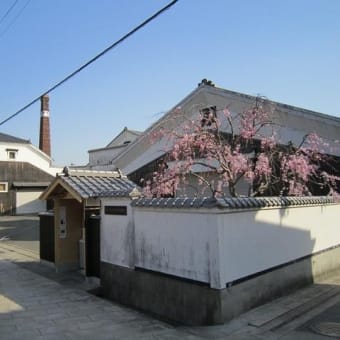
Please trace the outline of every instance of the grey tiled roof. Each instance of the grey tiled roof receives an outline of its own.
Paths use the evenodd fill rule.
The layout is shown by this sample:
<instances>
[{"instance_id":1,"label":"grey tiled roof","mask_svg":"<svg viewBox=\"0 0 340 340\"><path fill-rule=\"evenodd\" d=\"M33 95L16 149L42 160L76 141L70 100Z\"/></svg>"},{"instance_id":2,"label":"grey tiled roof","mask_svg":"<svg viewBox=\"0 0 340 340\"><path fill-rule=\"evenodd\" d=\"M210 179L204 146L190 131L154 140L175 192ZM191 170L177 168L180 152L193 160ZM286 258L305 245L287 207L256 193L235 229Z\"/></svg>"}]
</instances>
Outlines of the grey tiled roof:
<instances>
[{"instance_id":1,"label":"grey tiled roof","mask_svg":"<svg viewBox=\"0 0 340 340\"><path fill-rule=\"evenodd\" d=\"M0 133L0 142L10 143L14 143L27 144L31 142L29 140L25 140L17 137L2 133Z\"/></svg>"},{"instance_id":2,"label":"grey tiled roof","mask_svg":"<svg viewBox=\"0 0 340 340\"><path fill-rule=\"evenodd\" d=\"M334 197L319 196L315 197L260 197L254 198L250 197L238 198L155 198L151 199L145 198L140 198L132 202L132 205L136 207L148 207L171 208L210 208L233 209L246 209L253 208L289 206L308 205L317 205L331 203L335 203L336 201Z\"/></svg>"},{"instance_id":3,"label":"grey tiled roof","mask_svg":"<svg viewBox=\"0 0 340 340\"><path fill-rule=\"evenodd\" d=\"M133 192L138 191L137 185L117 172L75 171L69 171L68 175L62 176L59 178L79 194L82 198L99 197L118 197L129 196Z\"/></svg>"}]
</instances>

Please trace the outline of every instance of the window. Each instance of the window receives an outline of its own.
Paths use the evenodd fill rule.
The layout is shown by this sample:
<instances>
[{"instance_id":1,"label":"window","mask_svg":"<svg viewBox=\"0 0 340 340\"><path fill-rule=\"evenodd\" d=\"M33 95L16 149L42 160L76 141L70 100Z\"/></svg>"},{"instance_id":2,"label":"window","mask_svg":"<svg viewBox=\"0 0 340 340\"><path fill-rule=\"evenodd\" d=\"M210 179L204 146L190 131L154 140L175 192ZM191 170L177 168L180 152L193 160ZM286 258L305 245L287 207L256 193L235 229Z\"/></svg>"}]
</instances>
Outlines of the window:
<instances>
[{"instance_id":1,"label":"window","mask_svg":"<svg viewBox=\"0 0 340 340\"><path fill-rule=\"evenodd\" d=\"M107 215L127 215L127 207L125 206L105 206L104 209L104 213Z\"/></svg>"},{"instance_id":2,"label":"window","mask_svg":"<svg viewBox=\"0 0 340 340\"><path fill-rule=\"evenodd\" d=\"M16 149L6 149L9 161L10 160L15 160L17 158L17 154L18 150Z\"/></svg>"},{"instance_id":3,"label":"window","mask_svg":"<svg viewBox=\"0 0 340 340\"><path fill-rule=\"evenodd\" d=\"M0 192L8 192L8 182L0 182Z\"/></svg>"},{"instance_id":4,"label":"window","mask_svg":"<svg viewBox=\"0 0 340 340\"><path fill-rule=\"evenodd\" d=\"M16 152L14 151L10 151L8 154L8 158L11 159L16 159Z\"/></svg>"},{"instance_id":5,"label":"window","mask_svg":"<svg viewBox=\"0 0 340 340\"><path fill-rule=\"evenodd\" d=\"M216 114L216 106L212 106L212 107L202 109L201 112L201 117L202 115L201 122L201 127L207 126L211 126L214 121L215 123L217 115Z\"/></svg>"}]
</instances>

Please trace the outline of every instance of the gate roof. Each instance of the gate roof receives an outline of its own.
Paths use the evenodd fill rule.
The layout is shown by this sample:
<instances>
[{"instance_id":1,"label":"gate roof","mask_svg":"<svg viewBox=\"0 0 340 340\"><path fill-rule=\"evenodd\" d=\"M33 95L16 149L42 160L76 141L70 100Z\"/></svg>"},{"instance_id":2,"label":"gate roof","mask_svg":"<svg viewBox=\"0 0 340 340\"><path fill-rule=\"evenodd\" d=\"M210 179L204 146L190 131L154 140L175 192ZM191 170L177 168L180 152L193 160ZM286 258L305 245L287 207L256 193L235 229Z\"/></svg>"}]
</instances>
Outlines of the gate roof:
<instances>
[{"instance_id":1,"label":"gate roof","mask_svg":"<svg viewBox=\"0 0 340 340\"><path fill-rule=\"evenodd\" d=\"M63 173L58 175L55 179L42 194L39 198L44 200L56 197L65 191L70 194L72 198L76 199L80 202L89 198L110 197L125 197L138 196L139 191L137 186L119 171L103 171L81 170L72 170L64 167Z\"/></svg>"}]
</instances>

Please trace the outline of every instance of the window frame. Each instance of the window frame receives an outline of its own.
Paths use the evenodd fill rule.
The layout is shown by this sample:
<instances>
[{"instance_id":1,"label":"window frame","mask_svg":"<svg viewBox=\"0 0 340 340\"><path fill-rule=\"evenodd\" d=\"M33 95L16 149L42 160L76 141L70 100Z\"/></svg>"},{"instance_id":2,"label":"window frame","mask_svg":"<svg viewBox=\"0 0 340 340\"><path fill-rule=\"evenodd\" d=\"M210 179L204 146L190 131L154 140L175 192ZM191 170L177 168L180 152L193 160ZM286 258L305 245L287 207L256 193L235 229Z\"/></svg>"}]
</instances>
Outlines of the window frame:
<instances>
[{"instance_id":1,"label":"window frame","mask_svg":"<svg viewBox=\"0 0 340 340\"><path fill-rule=\"evenodd\" d=\"M0 193L7 193L8 191L8 182L4 181L0 181ZM4 185L4 190L1 190L1 186Z\"/></svg>"},{"instance_id":2,"label":"window frame","mask_svg":"<svg viewBox=\"0 0 340 340\"><path fill-rule=\"evenodd\" d=\"M202 128L207 127L209 128L212 124L214 122L216 122L217 116L217 110L216 106L208 106L210 107L206 107L200 110L201 118L201 126ZM210 116L211 114L212 116L212 117Z\"/></svg>"},{"instance_id":3,"label":"window frame","mask_svg":"<svg viewBox=\"0 0 340 340\"><path fill-rule=\"evenodd\" d=\"M10 148L6 149L7 153L7 157L9 161L12 161L17 159L18 149L8 149ZM13 155L13 157L10 156Z\"/></svg>"},{"instance_id":4,"label":"window frame","mask_svg":"<svg viewBox=\"0 0 340 340\"><path fill-rule=\"evenodd\" d=\"M104 214L107 215L114 215L127 216L128 212L127 210L127 206L122 206L124 205L119 206L109 205L105 205L104 208Z\"/></svg>"}]
</instances>

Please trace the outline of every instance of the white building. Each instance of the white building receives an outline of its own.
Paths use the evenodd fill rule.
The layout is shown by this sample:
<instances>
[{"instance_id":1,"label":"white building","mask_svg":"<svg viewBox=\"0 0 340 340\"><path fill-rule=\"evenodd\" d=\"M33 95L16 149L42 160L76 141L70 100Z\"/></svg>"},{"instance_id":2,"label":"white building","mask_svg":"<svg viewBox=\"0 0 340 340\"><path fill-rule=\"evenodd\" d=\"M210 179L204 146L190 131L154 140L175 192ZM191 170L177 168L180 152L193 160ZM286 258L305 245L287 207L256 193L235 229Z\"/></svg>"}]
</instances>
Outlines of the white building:
<instances>
[{"instance_id":1,"label":"white building","mask_svg":"<svg viewBox=\"0 0 340 340\"><path fill-rule=\"evenodd\" d=\"M138 184L140 179L150 172L155 171L155 162L165 155L171 147L165 138L160 139L156 142L149 138L158 130L164 128L165 131L174 130L178 129L186 120L196 119L202 110L215 108L217 112L221 112L224 108L228 108L232 115L236 115L243 112L253 106L257 98L252 96L216 87L211 82L204 80L198 87L177 104L167 113L153 124L133 142L128 145L114 160L115 166L119 168L123 173L127 175ZM325 151L331 155L340 156L339 147L333 148L333 140L340 140L340 118L268 100L266 102L274 109L273 116L273 120L276 134L281 144L286 144L291 141L295 145L299 145L306 134L314 132L330 144L330 149ZM182 118L178 114L178 107L182 115ZM246 188L242 188L239 192L246 191Z\"/></svg>"},{"instance_id":2,"label":"white building","mask_svg":"<svg viewBox=\"0 0 340 340\"><path fill-rule=\"evenodd\" d=\"M0 133L0 214L16 214L35 213L46 210L46 202L40 201L38 198L42 192L49 184L56 174L63 169L51 166L51 158L33 145L29 141L5 134Z\"/></svg>"},{"instance_id":3,"label":"white building","mask_svg":"<svg viewBox=\"0 0 340 340\"><path fill-rule=\"evenodd\" d=\"M108 145L102 148L94 149L88 151L89 155L89 164L85 167L95 170L114 170L116 167L114 163L114 159L127 148L130 143L134 142L137 137L141 135L141 132L128 129L126 126Z\"/></svg>"}]
</instances>

